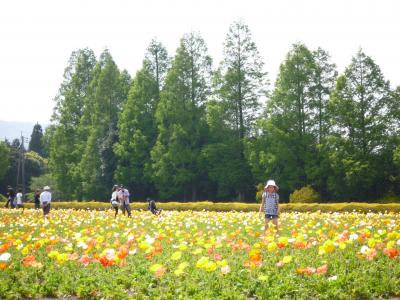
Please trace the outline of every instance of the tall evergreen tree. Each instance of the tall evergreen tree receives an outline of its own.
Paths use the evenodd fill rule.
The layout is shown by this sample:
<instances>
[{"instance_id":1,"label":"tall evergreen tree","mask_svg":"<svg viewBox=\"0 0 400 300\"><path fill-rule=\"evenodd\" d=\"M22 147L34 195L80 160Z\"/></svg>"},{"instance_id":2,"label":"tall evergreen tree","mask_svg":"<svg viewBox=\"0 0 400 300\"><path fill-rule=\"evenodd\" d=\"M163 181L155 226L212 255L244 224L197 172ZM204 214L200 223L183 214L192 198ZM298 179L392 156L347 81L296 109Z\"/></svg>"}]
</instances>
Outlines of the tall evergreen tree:
<instances>
[{"instance_id":1,"label":"tall evergreen tree","mask_svg":"<svg viewBox=\"0 0 400 300\"><path fill-rule=\"evenodd\" d=\"M381 156L389 139L386 133L390 126L388 117L390 109L390 91L389 82L385 81L379 66L360 49L342 76L338 78L335 90L332 96L330 107L332 114L332 125L333 133L330 143L331 162L335 165L333 176L342 180L331 179L331 190L336 191L340 190L353 199L366 199L377 196L384 185L378 184L382 179L380 170L381 162ZM338 193L337 197L344 197Z\"/></svg>"},{"instance_id":2,"label":"tall evergreen tree","mask_svg":"<svg viewBox=\"0 0 400 300\"><path fill-rule=\"evenodd\" d=\"M210 145L206 150L210 174L220 174L220 176L211 175L211 178L216 181L219 186L230 186L229 190L234 190L240 201L244 200L245 192L250 190L253 193L253 183L249 165L246 160L244 142L247 137L254 133L254 123L260 110L260 100L266 96L267 83L266 78L266 74L263 70L263 62L253 40L248 26L241 21L236 21L230 27L224 43L224 56L220 66L214 77L215 88L220 102L219 106L224 107L223 121L228 124L236 138L228 138L232 135L226 135L224 139L218 141L216 145ZM226 176L220 172L215 173L215 170L220 170L224 168L232 176ZM227 158L226 161L215 159L210 161L211 157L217 158L218 156Z\"/></svg>"},{"instance_id":3,"label":"tall evergreen tree","mask_svg":"<svg viewBox=\"0 0 400 300\"><path fill-rule=\"evenodd\" d=\"M157 137L157 129L155 119L155 113L157 105L159 101L159 92L164 83L165 74L167 70L168 62L168 56L166 51L162 44L153 40L150 45L144 61L142 69L137 72L131 87L126 104L124 105L118 125L119 133L119 140L114 149L118 159L118 165L116 173L116 178L119 182L123 182L132 188L136 196L141 197L154 193L154 189L151 184L151 177L149 173L150 156L150 152L154 145Z\"/></svg>"},{"instance_id":4,"label":"tall evergreen tree","mask_svg":"<svg viewBox=\"0 0 400 300\"><path fill-rule=\"evenodd\" d=\"M336 88L332 98L331 108L335 130L340 136L348 138L359 153L364 156L377 151L382 145L387 136L385 133L388 128L388 124L386 116L389 110L390 100L390 89L389 82L385 81L380 69L372 59L359 50L356 56L352 58L352 63L346 69L344 74L338 78Z\"/></svg>"},{"instance_id":5,"label":"tall evergreen tree","mask_svg":"<svg viewBox=\"0 0 400 300\"><path fill-rule=\"evenodd\" d=\"M150 44L145 55L145 59L143 63L143 67L147 69L153 76L155 78L158 92L157 99L159 99L159 94L164 85L166 73L170 65L170 60L166 49L160 42L155 39L153 39Z\"/></svg>"},{"instance_id":6,"label":"tall evergreen tree","mask_svg":"<svg viewBox=\"0 0 400 300\"><path fill-rule=\"evenodd\" d=\"M116 159L113 151L113 147L117 140L117 125L119 114L126 99L127 83L126 77L121 74L107 49L101 55L93 71L93 78L89 85L87 98L85 100L85 108L82 117L82 129L80 132L80 138L84 140L87 136L87 141L83 151L83 155L79 167L82 183L82 194L84 199L104 199L113 183L113 176L116 166Z\"/></svg>"},{"instance_id":7,"label":"tall evergreen tree","mask_svg":"<svg viewBox=\"0 0 400 300\"><path fill-rule=\"evenodd\" d=\"M251 187L253 183L249 168L246 161L243 158L241 150L242 145L237 135L237 132L225 121L231 117L228 109L226 109L226 103L213 99L207 103L207 120L209 132L207 140L207 144L203 147L201 155L204 167L207 172L209 178L208 185L211 193L211 198L215 198L227 200L237 199L239 193Z\"/></svg>"},{"instance_id":8,"label":"tall evergreen tree","mask_svg":"<svg viewBox=\"0 0 400 300\"><path fill-rule=\"evenodd\" d=\"M321 48L316 49L318 50L312 52L315 64L315 68L312 77L312 84L311 91L313 95L310 101L311 116L311 121L314 120L314 135L317 136L318 143L321 144L324 138L329 132L329 121L328 106L330 95L335 86L337 74L336 65L330 61L330 54Z\"/></svg>"},{"instance_id":9,"label":"tall evergreen tree","mask_svg":"<svg viewBox=\"0 0 400 300\"><path fill-rule=\"evenodd\" d=\"M337 192L339 183L348 198L365 199L376 197L383 187L381 183L382 165L380 158L386 147L389 136L387 132L391 125L391 121L389 117L391 98L389 82L385 80L378 65L360 49L342 76L338 78L335 91L332 96L330 107L332 114L333 135L330 143L332 160L336 167L333 176L339 176L344 179L344 183L332 180L331 189Z\"/></svg>"},{"instance_id":10,"label":"tall evergreen tree","mask_svg":"<svg viewBox=\"0 0 400 300\"><path fill-rule=\"evenodd\" d=\"M37 153L42 156L43 156L44 152L44 149L42 141L43 135L42 129L41 125L37 123L38 124L34 125L30 140L29 145L29 151L33 151Z\"/></svg>"},{"instance_id":11,"label":"tall evergreen tree","mask_svg":"<svg viewBox=\"0 0 400 300\"><path fill-rule=\"evenodd\" d=\"M311 83L311 87L310 91L312 95L310 99L310 111L308 112L312 128L311 131L315 144L311 149L311 156L308 156L307 181L312 184L315 189L320 193L323 199L327 199L329 195L327 183L328 176L331 172L329 164L329 158L326 151L327 143L326 138L330 132L330 117L328 107L330 96L335 86L337 76L336 65L331 62L329 53L319 47L317 50L312 52L314 63L314 69L312 73Z\"/></svg>"},{"instance_id":12,"label":"tall evergreen tree","mask_svg":"<svg viewBox=\"0 0 400 300\"><path fill-rule=\"evenodd\" d=\"M275 84L275 88L267 104L267 114L268 122L264 122L264 129L265 137L269 142L270 151L275 157L272 161L278 164L275 166L266 166L266 170L275 170L276 174L278 180L285 178L285 182L282 186L284 192L298 188L310 183L307 178L307 170L309 166L310 159L314 156L312 152L315 141L315 135L313 134L314 122L313 118L311 118L314 98L313 87L313 79L315 68L315 64L313 56L310 50L304 44L295 44L287 56L285 61L281 64L279 73Z\"/></svg>"},{"instance_id":13,"label":"tall evergreen tree","mask_svg":"<svg viewBox=\"0 0 400 300\"><path fill-rule=\"evenodd\" d=\"M158 135L156 143L151 152L153 179L162 197L167 198L183 195L185 200L191 192L191 199L196 199L199 186L199 181L203 171L199 166L199 152L204 143L205 129L204 105L210 92L211 59L206 53L207 49L204 41L199 34L191 33L185 35L181 40L180 45L173 60L171 68L168 72L165 84L156 113L156 118L158 129Z\"/></svg>"},{"instance_id":14,"label":"tall evergreen tree","mask_svg":"<svg viewBox=\"0 0 400 300\"><path fill-rule=\"evenodd\" d=\"M226 109L230 111L228 114L231 118L227 120L236 132L239 140L242 141L252 130L260 108L260 102L261 98L266 96L267 81L266 80L266 74L263 70L263 62L255 44L252 40L252 37L248 26L241 21L236 21L230 27L224 45L224 57L219 70L221 79L218 89L218 93L222 101L226 103Z\"/></svg>"},{"instance_id":15,"label":"tall evergreen tree","mask_svg":"<svg viewBox=\"0 0 400 300\"><path fill-rule=\"evenodd\" d=\"M321 143L329 132L329 115L327 111L328 102L336 75L335 65L330 62L328 53L320 48L312 53L304 44L295 44L280 67L274 90L267 104L266 115L260 119L258 126L259 130L255 141L252 145L250 160L254 171L260 181L263 172L274 177L281 182L282 193L286 196L292 191L307 184L311 184L325 196L327 188L323 175L329 171L329 165L323 150L323 144L316 146Z\"/></svg>"},{"instance_id":16,"label":"tall evergreen tree","mask_svg":"<svg viewBox=\"0 0 400 300\"><path fill-rule=\"evenodd\" d=\"M64 73L64 80L55 99L56 104L52 120L51 133L50 139L47 143L49 148L50 156L50 166L51 172L60 188L63 199L81 199L81 174L79 168L82 155L82 150L87 140L78 135L81 129L81 120L83 116L89 85L92 79L92 75L93 69L96 63L96 59L93 51L89 49L80 49L72 53L69 62L69 64Z\"/></svg>"}]
</instances>

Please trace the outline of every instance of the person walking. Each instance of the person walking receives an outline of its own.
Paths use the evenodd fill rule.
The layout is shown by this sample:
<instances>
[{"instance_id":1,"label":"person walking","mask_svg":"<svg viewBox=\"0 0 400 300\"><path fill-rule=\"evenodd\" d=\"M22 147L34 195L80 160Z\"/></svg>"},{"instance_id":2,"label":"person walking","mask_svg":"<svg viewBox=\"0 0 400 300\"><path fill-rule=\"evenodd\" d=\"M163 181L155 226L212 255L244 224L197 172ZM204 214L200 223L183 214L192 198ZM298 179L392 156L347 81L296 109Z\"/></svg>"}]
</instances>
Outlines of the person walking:
<instances>
[{"instance_id":1,"label":"person walking","mask_svg":"<svg viewBox=\"0 0 400 300\"><path fill-rule=\"evenodd\" d=\"M50 218L48 217L50 210L50 205L52 198L52 197L49 186L45 186L43 189L43 191L40 195L40 205L41 205L43 210L43 214L44 218Z\"/></svg>"},{"instance_id":2,"label":"person walking","mask_svg":"<svg viewBox=\"0 0 400 300\"><path fill-rule=\"evenodd\" d=\"M10 203L10 207L13 208L15 207L14 203L15 195L16 195L14 189L9 185L8 184L7 191L7 201L5 207L8 208Z\"/></svg>"}]
</instances>

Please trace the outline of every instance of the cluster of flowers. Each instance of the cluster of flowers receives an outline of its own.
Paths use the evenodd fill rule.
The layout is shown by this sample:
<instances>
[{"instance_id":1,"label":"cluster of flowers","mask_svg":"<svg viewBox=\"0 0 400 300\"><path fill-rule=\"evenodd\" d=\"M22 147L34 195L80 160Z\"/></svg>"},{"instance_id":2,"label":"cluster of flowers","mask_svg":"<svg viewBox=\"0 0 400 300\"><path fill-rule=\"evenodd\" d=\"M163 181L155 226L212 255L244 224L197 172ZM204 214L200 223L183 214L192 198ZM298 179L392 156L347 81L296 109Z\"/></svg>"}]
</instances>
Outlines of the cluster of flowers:
<instances>
[{"instance_id":1,"label":"cluster of flowers","mask_svg":"<svg viewBox=\"0 0 400 300\"><path fill-rule=\"evenodd\" d=\"M195 269L199 272L219 272L222 276L245 269L254 270L265 270L265 268L287 268L299 276L325 276L329 280L336 280L337 275L329 264L329 255L343 251L350 253L356 259L371 261L377 259L399 259L400 237L400 216L394 213L380 214L336 213L283 213L280 220L281 229L278 235L272 226L264 235L263 222L255 213L229 212L224 213L210 212L165 212L162 218L157 218L146 212L134 212L131 219L122 217L115 220L111 211L90 211L60 210L52 212L52 217L50 221L43 220L39 212L26 209L23 214L16 211L3 210L0 219L0 270L11 270L19 265L28 268L42 268L48 264L75 264L79 268L85 268L92 263L105 268L122 268L131 263L133 257L147 266L149 272L159 279L167 274L178 277L187 274ZM303 257L314 255L318 265L307 265ZM268 281L268 275L260 271L257 276L260 281Z\"/></svg>"}]
</instances>

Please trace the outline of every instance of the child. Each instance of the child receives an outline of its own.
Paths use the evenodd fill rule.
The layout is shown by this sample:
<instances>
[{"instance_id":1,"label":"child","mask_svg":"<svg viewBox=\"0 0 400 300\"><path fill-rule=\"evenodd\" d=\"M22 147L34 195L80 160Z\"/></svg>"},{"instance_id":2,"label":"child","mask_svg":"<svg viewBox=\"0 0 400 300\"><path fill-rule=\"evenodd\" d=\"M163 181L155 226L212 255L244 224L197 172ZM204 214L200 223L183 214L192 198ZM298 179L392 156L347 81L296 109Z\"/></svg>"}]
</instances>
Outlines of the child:
<instances>
[{"instance_id":1,"label":"child","mask_svg":"<svg viewBox=\"0 0 400 300\"><path fill-rule=\"evenodd\" d=\"M161 209L157 209L156 205L154 200L152 200L149 198L146 199L148 203L148 209L155 215L160 215L161 211Z\"/></svg>"},{"instance_id":2,"label":"child","mask_svg":"<svg viewBox=\"0 0 400 300\"><path fill-rule=\"evenodd\" d=\"M265 225L264 234L266 231L270 221L274 224L278 233L278 227L279 205L279 195L277 194L278 188L274 180L268 180L266 185L264 189L264 192L262 196L262 201L259 212L261 213L262 209L264 210L265 214Z\"/></svg>"}]
</instances>

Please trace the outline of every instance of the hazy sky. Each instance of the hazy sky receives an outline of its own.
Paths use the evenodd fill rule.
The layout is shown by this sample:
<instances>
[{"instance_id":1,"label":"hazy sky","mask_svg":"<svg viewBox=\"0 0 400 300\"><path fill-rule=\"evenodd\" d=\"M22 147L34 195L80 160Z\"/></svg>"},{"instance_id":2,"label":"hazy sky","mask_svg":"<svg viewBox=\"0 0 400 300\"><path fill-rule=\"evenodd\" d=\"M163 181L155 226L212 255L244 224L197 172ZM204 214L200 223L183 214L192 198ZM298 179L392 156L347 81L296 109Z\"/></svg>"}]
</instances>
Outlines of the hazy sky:
<instances>
[{"instance_id":1,"label":"hazy sky","mask_svg":"<svg viewBox=\"0 0 400 300\"><path fill-rule=\"evenodd\" d=\"M350 63L351 58L360 46L380 66L386 79L394 86L400 85L400 1L394 0L369 1L365 0L297 0L255 1L209 0L195 1L161 0L125 1L45 0L0 1L0 120L11 121L28 121L48 123L53 109L53 101L62 80L62 76L72 50L87 47L92 48L98 56L107 47L120 69L127 69L132 76L140 66L147 46L153 37L157 37L173 55L183 34L192 31L199 31L206 42L215 67L222 58L222 45L230 24L241 17L249 26L259 50L264 60L270 81L274 82L280 64L293 43L302 41L312 50L320 46L330 53L340 72Z\"/></svg>"}]
</instances>

